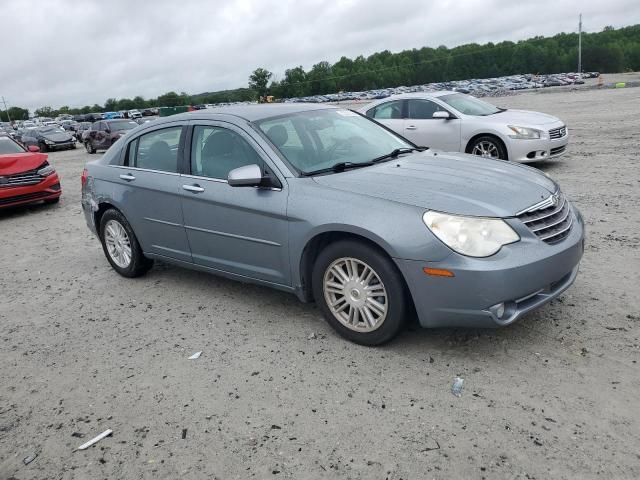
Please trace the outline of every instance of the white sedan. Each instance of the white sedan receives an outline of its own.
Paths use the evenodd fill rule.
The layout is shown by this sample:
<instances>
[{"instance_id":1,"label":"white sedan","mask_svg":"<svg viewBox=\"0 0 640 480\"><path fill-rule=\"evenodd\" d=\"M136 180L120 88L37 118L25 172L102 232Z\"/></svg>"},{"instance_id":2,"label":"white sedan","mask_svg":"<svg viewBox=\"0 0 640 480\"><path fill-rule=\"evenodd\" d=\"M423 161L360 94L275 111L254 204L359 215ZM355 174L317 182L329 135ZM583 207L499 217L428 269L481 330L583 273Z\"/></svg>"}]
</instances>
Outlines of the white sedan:
<instances>
[{"instance_id":1,"label":"white sedan","mask_svg":"<svg viewBox=\"0 0 640 480\"><path fill-rule=\"evenodd\" d=\"M451 91L395 95L369 104L358 110L418 145L444 151L461 152L519 162L533 162L559 157L565 153L568 142L568 131L566 125L559 119L550 115L530 111L502 109L471 96Z\"/></svg>"}]
</instances>

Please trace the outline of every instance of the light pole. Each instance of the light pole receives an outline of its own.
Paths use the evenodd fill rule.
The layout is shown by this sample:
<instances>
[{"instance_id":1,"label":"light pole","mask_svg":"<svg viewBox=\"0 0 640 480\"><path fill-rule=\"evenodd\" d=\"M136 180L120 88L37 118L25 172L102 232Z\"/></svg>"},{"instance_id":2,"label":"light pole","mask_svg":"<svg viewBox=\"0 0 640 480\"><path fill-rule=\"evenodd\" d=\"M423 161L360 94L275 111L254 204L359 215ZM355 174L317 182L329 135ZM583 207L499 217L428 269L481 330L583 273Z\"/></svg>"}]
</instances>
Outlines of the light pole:
<instances>
[{"instance_id":1,"label":"light pole","mask_svg":"<svg viewBox=\"0 0 640 480\"><path fill-rule=\"evenodd\" d=\"M581 48L581 44L582 22L582 14L580 14L579 17L579 34L578 55L578 75L580 79L582 75L582 67Z\"/></svg>"},{"instance_id":2,"label":"light pole","mask_svg":"<svg viewBox=\"0 0 640 480\"><path fill-rule=\"evenodd\" d=\"M2 97L2 102L3 102L9 123L11 123L11 119L7 105L5 100L3 96Z\"/></svg>"}]
</instances>

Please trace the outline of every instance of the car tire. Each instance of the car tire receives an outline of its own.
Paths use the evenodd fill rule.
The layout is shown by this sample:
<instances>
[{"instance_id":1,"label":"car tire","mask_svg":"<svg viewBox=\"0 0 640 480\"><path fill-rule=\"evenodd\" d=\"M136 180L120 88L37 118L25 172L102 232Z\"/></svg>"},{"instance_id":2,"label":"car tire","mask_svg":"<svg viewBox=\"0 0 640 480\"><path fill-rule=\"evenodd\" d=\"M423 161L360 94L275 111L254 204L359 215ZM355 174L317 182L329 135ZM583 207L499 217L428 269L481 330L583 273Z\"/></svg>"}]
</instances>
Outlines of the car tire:
<instances>
[{"instance_id":1,"label":"car tire","mask_svg":"<svg viewBox=\"0 0 640 480\"><path fill-rule=\"evenodd\" d=\"M497 137L490 135L484 135L477 138L470 144L467 152L477 156L506 160L508 160L508 157L506 149L503 143ZM480 152L487 152L487 155L484 155Z\"/></svg>"},{"instance_id":2,"label":"car tire","mask_svg":"<svg viewBox=\"0 0 640 480\"><path fill-rule=\"evenodd\" d=\"M100 238L105 256L115 271L124 277L133 278L143 275L153 266L153 260L145 257L134 233L132 228L129 223L121 212L113 208L106 211L102 216L100 222Z\"/></svg>"},{"instance_id":3,"label":"car tire","mask_svg":"<svg viewBox=\"0 0 640 480\"><path fill-rule=\"evenodd\" d=\"M43 142L42 142L39 144L40 152L44 153L48 152L48 148L46 144Z\"/></svg>"},{"instance_id":4,"label":"car tire","mask_svg":"<svg viewBox=\"0 0 640 480\"><path fill-rule=\"evenodd\" d=\"M393 339L404 325L407 312L408 298L403 278L392 260L383 252L365 243L352 240L344 240L328 245L318 256L313 267L312 284L315 301L330 325L342 336L358 344L370 346L380 345ZM341 288L336 288L337 268L343 273Z\"/></svg>"},{"instance_id":5,"label":"car tire","mask_svg":"<svg viewBox=\"0 0 640 480\"><path fill-rule=\"evenodd\" d=\"M92 154L96 153L96 149L95 149L90 141L86 141L85 144L85 146L87 153Z\"/></svg>"}]
</instances>

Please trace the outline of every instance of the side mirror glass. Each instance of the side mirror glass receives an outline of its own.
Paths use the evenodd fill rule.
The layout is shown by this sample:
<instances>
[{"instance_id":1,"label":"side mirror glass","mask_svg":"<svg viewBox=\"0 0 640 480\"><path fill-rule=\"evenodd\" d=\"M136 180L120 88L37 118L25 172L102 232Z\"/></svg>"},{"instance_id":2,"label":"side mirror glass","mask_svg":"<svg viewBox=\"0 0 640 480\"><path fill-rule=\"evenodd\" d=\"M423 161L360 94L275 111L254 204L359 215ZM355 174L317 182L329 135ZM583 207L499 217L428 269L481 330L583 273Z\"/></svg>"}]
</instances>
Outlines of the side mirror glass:
<instances>
[{"instance_id":1,"label":"side mirror glass","mask_svg":"<svg viewBox=\"0 0 640 480\"><path fill-rule=\"evenodd\" d=\"M261 169L256 163L231 170L228 175L228 185L235 187L250 187L261 186L263 178Z\"/></svg>"},{"instance_id":2,"label":"side mirror glass","mask_svg":"<svg viewBox=\"0 0 640 480\"><path fill-rule=\"evenodd\" d=\"M40 152L40 148L39 147L34 145L30 145L29 147L28 145L28 151L33 153Z\"/></svg>"},{"instance_id":3,"label":"side mirror glass","mask_svg":"<svg viewBox=\"0 0 640 480\"><path fill-rule=\"evenodd\" d=\"M448 111L437 111L433 113L432 118L437 119L450 119L451 117Z\"/></svg>"}]
</instances>

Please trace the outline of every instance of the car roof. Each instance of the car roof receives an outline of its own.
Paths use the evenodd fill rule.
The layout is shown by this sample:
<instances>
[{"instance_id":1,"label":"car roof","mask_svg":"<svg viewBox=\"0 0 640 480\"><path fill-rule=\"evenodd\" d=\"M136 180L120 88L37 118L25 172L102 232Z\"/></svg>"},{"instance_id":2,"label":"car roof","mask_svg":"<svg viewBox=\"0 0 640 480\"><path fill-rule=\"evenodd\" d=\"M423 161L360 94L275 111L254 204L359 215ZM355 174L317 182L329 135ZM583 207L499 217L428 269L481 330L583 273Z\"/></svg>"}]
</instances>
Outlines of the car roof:
<instances>
[{"instance_id":1,"label":"car roof","mask_svg":"<svg viewBox=\"0 0 640 480\"><path fill-rule=\"evenodd\" d=\"M213 120L222 115L233 116L251 122L287 114L292 114L309 111L333 109L339 108L331 105L320 105L305 103L279 103L277 104L260 104L229 106L198 110L193 112L184 113L161 118L160 121L168 121L191 120L199 119L204 120L209 119ZM159 122L154 122L155 126Z\"/></svg>"}]
</instances>

